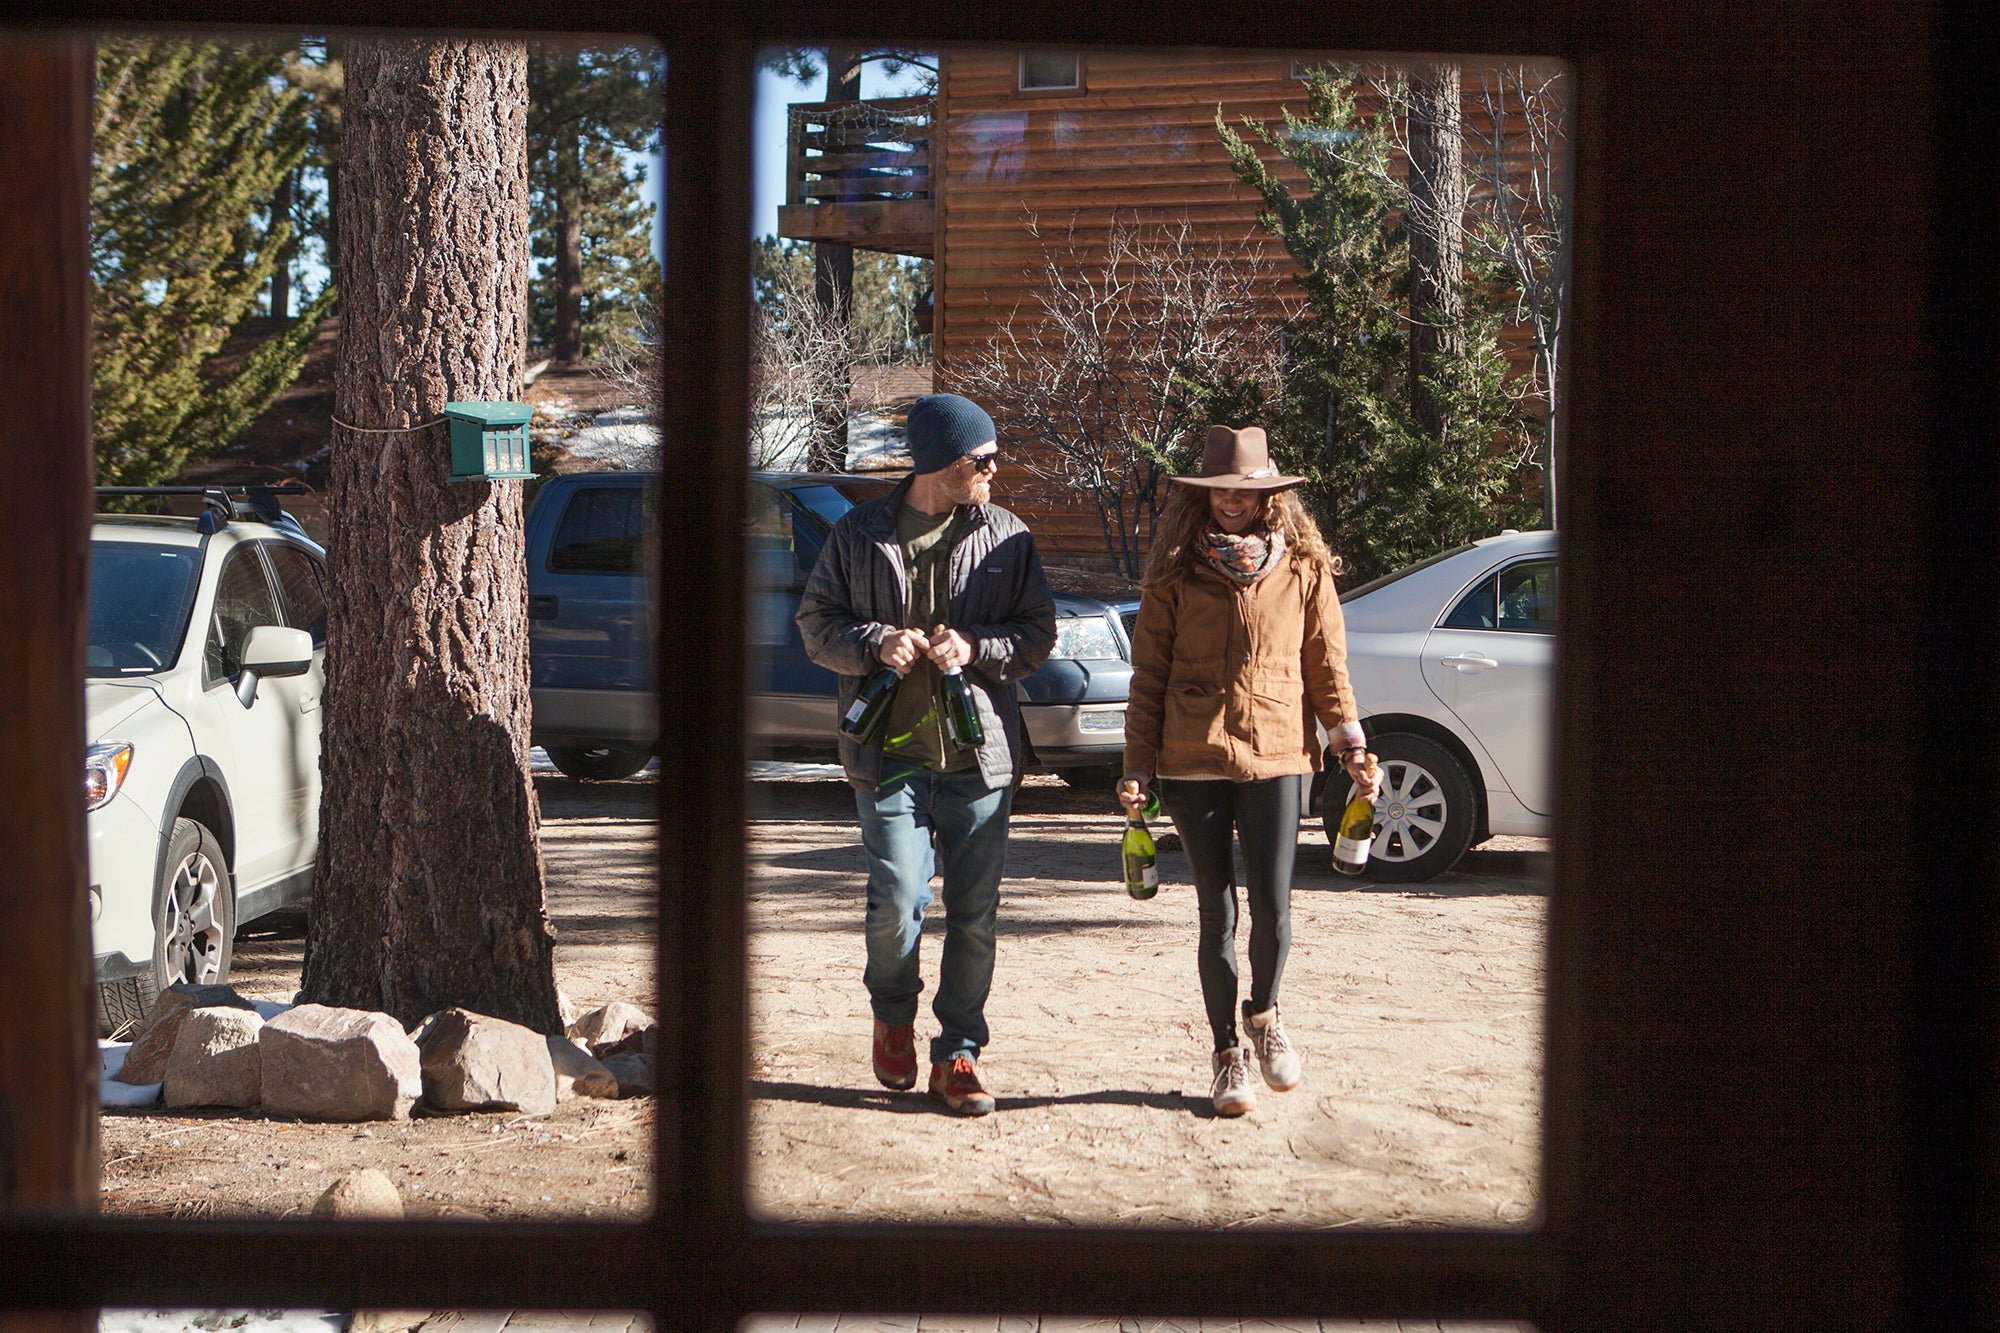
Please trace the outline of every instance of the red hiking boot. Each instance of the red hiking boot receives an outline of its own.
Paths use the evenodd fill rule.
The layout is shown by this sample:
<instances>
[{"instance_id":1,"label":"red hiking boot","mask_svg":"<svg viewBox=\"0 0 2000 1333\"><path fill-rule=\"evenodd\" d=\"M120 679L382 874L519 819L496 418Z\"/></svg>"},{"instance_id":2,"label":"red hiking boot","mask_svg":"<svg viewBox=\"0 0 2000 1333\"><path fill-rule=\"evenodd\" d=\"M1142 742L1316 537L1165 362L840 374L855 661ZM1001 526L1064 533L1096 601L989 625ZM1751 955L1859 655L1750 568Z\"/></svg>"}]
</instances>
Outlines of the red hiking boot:
<instances>
[{"instance_id":1,"label":"red hiking boot","mask_svg":"<svg viewBox=\"0 0 2000 1333\"><path fill-rule=\"evenodd\" d=\"M887 1024L875 1019L872 1052L874 1074L882 1084L891 1089L904 1090L914 1087L917 1075L917 1063L914 1045L913 1024Z\"/></svg>"},{"instance_id":2,"label":"red hiking boot","mask_svg":"<svg viewBox=\"0 0 2000 1333\"><path fill-rule=\"evenodd\" d=\"M948 1110L963 1116L977 1116L991 1113L995 1108L995 1099L982 1088L971 1056L961 1053L948 1062L932 1062L928 1091L929 1096L942 1102Z\"/></svg>"}]
</instances>

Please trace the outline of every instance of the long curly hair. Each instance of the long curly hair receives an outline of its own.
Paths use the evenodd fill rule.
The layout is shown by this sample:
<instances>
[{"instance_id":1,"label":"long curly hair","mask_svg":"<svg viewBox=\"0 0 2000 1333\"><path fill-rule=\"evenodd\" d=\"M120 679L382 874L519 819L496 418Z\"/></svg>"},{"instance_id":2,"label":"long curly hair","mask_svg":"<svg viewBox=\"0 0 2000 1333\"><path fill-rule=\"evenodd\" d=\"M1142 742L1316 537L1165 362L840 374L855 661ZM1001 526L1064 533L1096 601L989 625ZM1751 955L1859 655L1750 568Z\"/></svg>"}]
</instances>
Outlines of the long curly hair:
<instances>
[{"instance_id":1,"label":"long curly hair","mask_svg":"<svg viewBox=\"0 0 2000 1333\"><path fill-rule=\"evenodd\" d=\"M1202 560L1200 536L1211 523L1208 488L1174 484L1154 530L1141 589L1166 593L1178 585ZM1319 568L1328 575L1337 575L1342 567L1340 558L1331 552L1312 517L1291 488L1266 491L1254 529L1281 532L1293 560Z\"/></svg>"}]
</instances>

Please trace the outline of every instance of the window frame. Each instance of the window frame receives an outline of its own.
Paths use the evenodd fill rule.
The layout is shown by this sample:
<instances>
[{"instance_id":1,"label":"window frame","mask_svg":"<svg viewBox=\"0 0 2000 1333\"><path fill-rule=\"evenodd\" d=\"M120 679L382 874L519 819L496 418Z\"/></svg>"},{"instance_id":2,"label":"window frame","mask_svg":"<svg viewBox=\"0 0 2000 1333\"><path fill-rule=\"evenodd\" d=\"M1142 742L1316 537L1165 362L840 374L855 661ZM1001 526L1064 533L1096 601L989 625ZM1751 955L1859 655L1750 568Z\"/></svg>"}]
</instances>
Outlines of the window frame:
<instances>
[{"instance_id":1,"label":"window frame","mask_svg":"<svg viewBox=\"0 0 2000 1333\"><path fill-rule=\"evenodd\" d=\"M1084 53L1079 49L1039 47L1020 49L1016 65L1015 94L1025 96L1077 96L1087 92ZM1073 56L1076 63L1074 82L1064 85L1028 85L1028 61L1031 55L1059 54Z\"/></svg>"},{"instance_id":2,"label":"window frame","mask_svg":"<svg viewBox=\"0 0 2000 1333\"><path fill-rule=\"evenodd\" d=\"M653 24L681 78L667 90L669 246L663 491L661 641L711 644L717 659L684 676L662 662L662 846L661 954L663 1047L657 1215L642 1224L183 1222L0 1213L0 1308L146 1304L645 1308L665 1327L725 1331L746 1311L801 1309L1275 1316L1322 1314L1527 1318L1568 1329L1974 1322L2000 1312L1996 1222L1982 1203L2000 1195L1995 1035L1996 864L1982 842L1879 827L1857 841L1839 819L1799 837L1819 868L1871 874L1868 930L1768 851L1724 868L1708 847L1659 867L1653 837L1699 816L1699 784L1646 780L1662 755L1702 740L1711 769L1758 776L1837 817L1873 810L1880 770L1850 775L1853 726L1865 701L1905 724L1870 738L1888 772L1918 764L1965 809L1993 809L1992 728L1976 700L1899 692L1896 672L1948 648L1988 650L1998 630L1977 620L2000 584L1989 388L2000 309L1983 256L1996 145L1945 91L1985 86L1980 19L1945 6L1898 15L1839 0L1795 21L1701 0L1666 25L1553 2L1490 11L1313 0L1278 24L1246 6L994 9L953 0L898 7L825 0L813 9L579 0L562 18L590 32ZM1290 48L1314 24L1348 50L1532 51L1576 70L1578 151L1570 425L1581 447L1567 451L1558 823L1590 834L1558 845L1551 908L1542 1220L1525 1233L1243 1234L777 1226L750 1218L744 1202L745 1034L741 784L704 777L740 764L745 592L740 569L708 579L713 597L668 597L690 557L741 537L744 461L713 441L746 439L751 81L756 51L813 28L933 42L1059 40ZM82 227L51 231L20 203L0 203L0 280L30 313L0 332L10 362L53 369L0 387L0 408L52 429L20 431L22 511L50 516L36 543L6 549L0 597L0 660L46 628L71 629L88 478L78 301ZM0 783L25 882L59 898L75 882L81 818L49 795L80 730L76 702L51 686L0 722L30 761ZM1788 618L1785 587L1822 586L1867 532L1952 531L1972 547L1885 542L1870 552L1911 593L1833 644ZM1669 669L1633 649L1661 643L1650 594L1674 597L1681 553L1698 543L1757 638L1685 641ZM59 94L53 116L22 100L0 101L12 147L77 142L77 79L29 69L25 86ZM1693 176L1652 158L1695 140L1731 202L1719 237L1679 232ZM1820 291L1768 306L1768 239L1794 230L1842 243L1814 249ZM143 0L31 1L29 22L132 26L190 16ZM0 1014L61 1014L75 976L31 965L0 982ZM548 23L526 0L446 1L433 30ZM396 23L403 10L275 0L261 12L287 24ZM1885 87L1914 99L1918 130L1877 154L1851 129L1887 108ZM1799 301L1848 295L1879 274L1881 303L1816 325ZM1871 434L1906 450L1857 489L1846 443ZM60 959L89 946L55 909L28 927ZM1800 144L1820 148L1821 191L1780 198ZM1798 751L1773 758L1751 703L1777 710ZM1800 437L1759 438L1758 396L1782 403ZM69 285L37 282L15 241L40 242ZM1761 671L1829 688L1745 693ZM1730 290L1735 303L1677 308L1673 293ZM1810 91L1865 82L1860 98L1828 109ZM1800 447L1835 398L1852 419ZM1759 67L1790 42L1809 47L1797 70ZM29 1107L62 1118L66 1082ZM61 1069L76 1053L25 1033ZM1745 522L1762 498L1782 528ZM1705 339L1758 354L1710 359ZM1712 76L1691 103L1689 60Z\"/></svg>"}]
</instances>

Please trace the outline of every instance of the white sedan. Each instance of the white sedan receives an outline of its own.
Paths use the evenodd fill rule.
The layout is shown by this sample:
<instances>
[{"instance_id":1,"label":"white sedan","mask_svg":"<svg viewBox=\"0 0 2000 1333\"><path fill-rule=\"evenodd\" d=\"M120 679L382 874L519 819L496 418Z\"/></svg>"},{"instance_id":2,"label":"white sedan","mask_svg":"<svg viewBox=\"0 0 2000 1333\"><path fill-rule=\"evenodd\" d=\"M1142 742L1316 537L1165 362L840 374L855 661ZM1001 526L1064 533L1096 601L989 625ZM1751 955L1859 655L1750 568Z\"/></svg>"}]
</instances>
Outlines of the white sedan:
<instances>
[{"instance_id":1,"label":"white sedan","mask_svg":"<svg viewBox=\"0 0 2000 1333\"><path fill-rule=\"evenodd\" d=\"M1371 747L1385 772L1367 874L1376 880L1404 882L1431 878L1453 866L1468 848L1495 834L1546 836L1550 830L1552 686L1557 634L1558 541L1555 532L1508 530L1362 585L1342 597L1350 674ZM1343 776L1321 793L1329 839L1353 787Z\"/></svg>"}]
</instances>

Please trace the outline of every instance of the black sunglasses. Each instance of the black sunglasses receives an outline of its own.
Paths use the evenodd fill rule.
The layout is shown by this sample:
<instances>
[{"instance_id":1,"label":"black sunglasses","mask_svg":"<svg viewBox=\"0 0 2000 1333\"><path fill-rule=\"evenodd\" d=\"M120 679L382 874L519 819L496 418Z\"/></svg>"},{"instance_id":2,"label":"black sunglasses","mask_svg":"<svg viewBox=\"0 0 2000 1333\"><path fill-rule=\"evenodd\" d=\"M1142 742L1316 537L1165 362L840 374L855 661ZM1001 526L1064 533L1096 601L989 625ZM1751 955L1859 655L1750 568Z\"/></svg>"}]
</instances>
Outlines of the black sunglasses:
<instances>
[{"instance_id":1,"label":"black sunglasses","mask_svg":"<svg viewBox=\"0 0 2000 1333\"><path fill-rule=\"evenodd\" d=\"M1002 451L996 449L993 453L984 455L965 455L966 460L972 463L975 471L996 471L1002 459Z\"/></svg>"}]
</instances>

